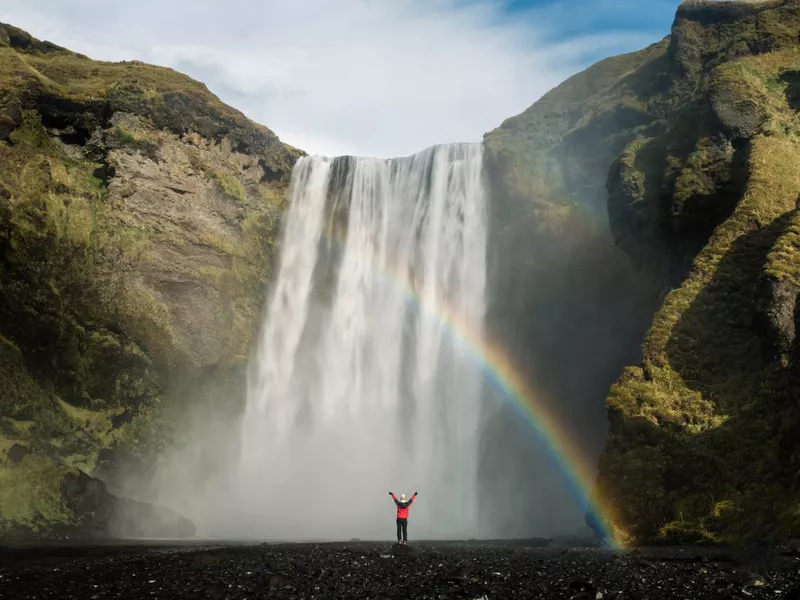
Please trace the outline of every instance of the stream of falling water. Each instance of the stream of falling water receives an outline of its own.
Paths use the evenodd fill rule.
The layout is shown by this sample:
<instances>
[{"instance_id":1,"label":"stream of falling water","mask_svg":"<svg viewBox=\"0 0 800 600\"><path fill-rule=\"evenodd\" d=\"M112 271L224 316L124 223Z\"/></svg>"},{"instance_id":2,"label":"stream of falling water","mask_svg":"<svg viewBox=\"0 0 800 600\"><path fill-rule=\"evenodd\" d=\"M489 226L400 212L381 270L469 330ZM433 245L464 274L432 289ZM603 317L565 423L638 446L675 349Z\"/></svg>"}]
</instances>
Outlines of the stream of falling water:
<instances>
[{"instance_id":1,"label":"stream of falling water","mask_svg":"<svg viewBox=\"0 0 800 600\"><path fill-rule=\"evenodd\" d=\"M479 368L449 331L442 317L449 310L474 331L481 331L485 308L487 206L482 177L482 151L480 143L436 146L413 156L393 159L303 157L295 167L277 274L256 353L250 365L247 405L241 432L241 454L236 487L238 522L248 524L240 535L289 539L385 539L394 536L394 508L388 493L421 493L411 510L409 532L411 538L453 538L477 535L477 452L481 410L481 376Z\"/></svg>"}]
</instances>

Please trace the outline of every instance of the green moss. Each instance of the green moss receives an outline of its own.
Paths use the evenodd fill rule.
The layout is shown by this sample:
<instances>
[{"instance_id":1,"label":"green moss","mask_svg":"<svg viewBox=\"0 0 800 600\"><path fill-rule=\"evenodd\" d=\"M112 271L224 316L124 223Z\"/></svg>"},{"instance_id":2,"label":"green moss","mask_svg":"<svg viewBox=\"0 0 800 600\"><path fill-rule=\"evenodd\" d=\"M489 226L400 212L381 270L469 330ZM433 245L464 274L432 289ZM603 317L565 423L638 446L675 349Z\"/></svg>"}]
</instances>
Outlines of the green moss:
<instances>
[{"instance_id":1,"label":"green moss","mask_svg":"<svg viewBox=\"0 0 800 600\"><path fill-rule=\"evenodd\" d=\"M220 190L227 195L243 203L247 199L245 190L239 179L226 173L211 172L210 176L217 184Z\"/></svg>"},{"instance_id":2,"label":"green moss","mask_svg":"<svg viewBox=\"0 0 800 600\"><path fill-rule=\"evenodd\" d=\"M158 158L159 145L138 132L133 132L123 125L118 124L109 130L109 135L113 141L121 145L130 147L140 151L147 156L154 160Z\"/></svg>"},{"instance_id":3,"label":"green moss","mask_svg":"<svg viewBox=\"0 0 800 600\"><path fill-rule=\"evenodd\" d=\"M224 104L201 83L171 69L149 65L136 61L117 63L93 61L84 56L56 48L19 50L8 47L0 47L0 96L15 95L24 88L80 106L101 108L102 103L108 103L111 110L138 114L151 119L155 127L183 133L192 128L209 138L221 138L224 134L236 142L246 143L255 153L264 152L273 163L289 165L301 153L280 143L275 135L265 127L252 123L238 111ZM91 128L100 124L101 115L86 111L82 125ZM193 118L185 119L187 109L194 113ZM34 43L31 48L41 47Z\"/></svg>"},{"instance_id":4,"label":"green moss","mask_svg":"<svg viewBox=\"0 0 800 600\"><path fill-rule=\"evenodd\" d=\"M0 466L0 528L14 524L25 526L37 532L55 524L72 522L73 516L63 501L61 490L62 480L69 470L42 456L31 454L23 458L19 464Z\"/></svg>"},{"instance_id":5,"label":"green moss","mask_svg":"<svg viewBox=\"0 0 800 600\"><path fill-rule=\"evenodd\" d=\"M121 316L130 297L112 293L125 262L139 259L138 239L110 214L103 183L93 175L99 164L75 159L47 137L36 111L24 111L22 125L11 134L13 145L0 145L0 162L8 197L0 200L0 244L3 254L0 291L0 378L4 382L0 395L0 418L17 441L32 452L18 465L6 463L0 466L0 484L8 495L1 498L0 520L37 529L47 525L70 520L60 504L60 482L66 469L79 468L91 473L101 450L113 442L111 419L130 403L151 401L157 394L156 376L149 359L131 338ZM159 313L149 309L147 317L152 320ZM164 340L163 328L152 336ZM138 304L136 311L148 310L147 305Z\"/></svg>"},{"instance_id":6,"label":"green moss","mask_svg":"<svg viewBox=\"0 0 800 600\"><path fill-rule=\"evenodd\" d=\"M799 388L795 360L765 352L766 335L755 305L765 278L797 284L800 261L796 203L800 192L800 122L783 82L800 67L800 47L795 36L800 14L779 3L756 7L716 6L702 10L743 10L739 19L693 20L690 8L681 9L675 25L671 51L675 70L669 92L649 98L649 110L665 116L665 129L632 141L621 155L609 180L609 211L615 238L643 267L678 274L645 339L642 366L628 369L611 389L608 399L611 426L598 480L598 494L616 508L620 540L635 543L720 543L756 537L797 535L797 448L800 420L795 407Z\"/></svg>"},{"instance_id":7,"label":"green moss","mask_svg":"<svg viewBox=\"0 0 800 600\"><path fill-rule=\"evenodd\" d=\"M688 280L667 297L645 341L645 372L623 378L613 387L607 403L620 416L612 430L603 464L603 486L622 506L620 518L632 539L650 539L654 526L670 539L677 532L715 530L714 538L729 539L742 524L732 522L724 508L742 503L753 511L747 514L766 514L757 497L766 485L776 485L782 476L773 470L785 460L778 457L774 441L782 415L787 372L760 358L760 340L751 326L752 298L765 264L778 255L772 248L784 236L800 187L800 174L795 166L800 158L800 143L794 137L761 137L754 139L750 160L751 173L744 197L730 219L720 226L695 261ZM674 496L641 511L630 501L632 497L641 498L645 489L671 489ZM639 417L651 422L651 442L644 446L624 425ZM705 473L696 464L677 470L675 458L701 454L707 457L701 464L714 465L706 480L691 473ZM695 509L681 518L678 503L694 502ZM652 466L658 460L666 466L662 472ZM785 506L788 498L785 494L777 503ZM771 525L777 527L773 513Z\"/></svg>"},{"instance_id":8,"label":"green moss","mask_svg":"<svg viewBox=\"0 0 800 600\"><path fill-rule=\"evenodd\" d=\"M779 281L789 280L796 285L800 286L800 211L796 211L792 217L786 230L779 238L771 250L767 260L765 272Z\"/></svg>"},{"instance_id":9,"label":"green moss","mask_svg":"<svg viewBox=\"0 0 800 600\"><path fill-rule=\"evenodd\" d=\"M605 218L605 176L609 164L635 132L654 120L642 98L652 94L651 88L659 84L658 73L667 50L667 42L663 41L642 51L607 59L568 80L544 96L530 108L519 115L505 121L500 127L485 136L486 160L490 173L502 179L494 183L510 201L529 203L561 205L579 203L600 218Z\"/></svg>"}]
</instances>

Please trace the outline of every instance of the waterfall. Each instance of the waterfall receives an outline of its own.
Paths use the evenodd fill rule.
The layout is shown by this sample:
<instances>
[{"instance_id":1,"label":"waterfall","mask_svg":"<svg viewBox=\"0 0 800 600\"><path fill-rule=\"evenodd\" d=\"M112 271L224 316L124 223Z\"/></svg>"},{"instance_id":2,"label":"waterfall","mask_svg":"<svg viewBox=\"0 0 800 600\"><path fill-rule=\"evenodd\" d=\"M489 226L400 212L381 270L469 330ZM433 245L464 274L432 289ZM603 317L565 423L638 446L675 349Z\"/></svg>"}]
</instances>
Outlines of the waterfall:
<instances>
[{"instance_id":1,"label":"waterfall","mask_svg":"<svg viewBox=\"0 0 800 600\"><path fill-rule=\"evenodd\" d=\"M487 206L482 177L482 149L480 143L436 146L413 156L395 159L303 157L294 168L280 259L257 348L249 368L247 406L242 422L237 511L247 529L234 533L265 538L308 539L391 538L394 534L394 508L387 491L421 494L411 510L409 537L452 538L477 535L477 441L480 423L482 378L479 366L449 324L454 319L473 333L481 331L485 308Z\"/></svg>"}]
</instances>

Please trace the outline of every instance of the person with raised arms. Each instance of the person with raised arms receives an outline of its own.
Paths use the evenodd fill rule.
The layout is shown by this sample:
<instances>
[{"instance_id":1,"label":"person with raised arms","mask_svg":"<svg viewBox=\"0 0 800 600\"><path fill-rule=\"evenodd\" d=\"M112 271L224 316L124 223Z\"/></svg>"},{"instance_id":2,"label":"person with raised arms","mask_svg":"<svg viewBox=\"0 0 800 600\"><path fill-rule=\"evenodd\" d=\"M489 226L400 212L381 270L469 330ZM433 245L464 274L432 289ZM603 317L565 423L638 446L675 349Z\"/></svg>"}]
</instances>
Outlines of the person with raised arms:
<instances>
[{"instance_id":1,"label":"person with raised arms","mask_svg":"<svg viewBox=\"0 0 800 600\"><path fill-rule=\"evenodd\" d=\"M397 538L398 544L402 544L407 545L407 525L409 508L418 494L416 491L408 501L405 494L401 494L399 501L392 491L389 492L397 507L397 515L396 519L397 529ZM401 532L402 534L402 542L401 539Z\"/></svg>"}]
</instances>

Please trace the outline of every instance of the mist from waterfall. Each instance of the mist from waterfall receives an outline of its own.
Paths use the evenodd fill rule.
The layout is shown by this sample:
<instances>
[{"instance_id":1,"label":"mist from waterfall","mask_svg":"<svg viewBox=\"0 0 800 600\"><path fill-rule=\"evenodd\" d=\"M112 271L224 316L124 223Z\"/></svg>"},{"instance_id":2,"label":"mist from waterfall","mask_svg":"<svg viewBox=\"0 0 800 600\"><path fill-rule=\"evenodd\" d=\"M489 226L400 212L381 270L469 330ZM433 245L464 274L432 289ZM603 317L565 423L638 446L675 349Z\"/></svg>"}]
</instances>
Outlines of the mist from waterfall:
<instances>
[{"instance_id":1,"label":"mist from waterfall","mask_svg":"<svg viewBox=\"0 0 800 600\"><path fill-rule=\"evenodd\" d=\"M249 368L247 406L242 422L239 469L230 493L237 498L235 519L231 516L224 530L236 536L290 539L386 538L393 535L393 506L388 492L421 494L411 511L411 537L451 538L477 535L477 442L481 417L481 372L447 324L451 317L480 333L485 310L487 206L482 176L482 148L479 143L436 146L413 156L395 159L303 157L295 167L277 274L256 351Z\"/></svg>"}]
</instances>

